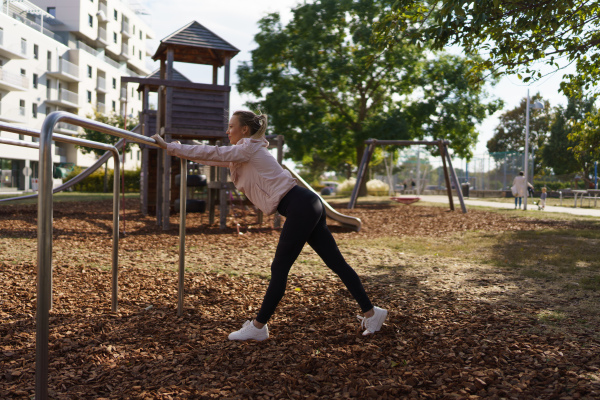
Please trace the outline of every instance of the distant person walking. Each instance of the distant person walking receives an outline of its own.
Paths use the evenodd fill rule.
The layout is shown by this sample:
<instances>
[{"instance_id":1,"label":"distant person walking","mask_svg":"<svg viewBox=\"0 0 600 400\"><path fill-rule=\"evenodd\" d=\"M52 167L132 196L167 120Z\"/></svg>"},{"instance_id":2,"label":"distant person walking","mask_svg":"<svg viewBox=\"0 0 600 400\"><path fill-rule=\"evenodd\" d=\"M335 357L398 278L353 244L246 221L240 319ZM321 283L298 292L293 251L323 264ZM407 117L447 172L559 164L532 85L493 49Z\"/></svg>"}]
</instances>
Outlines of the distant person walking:
<instances>
[{"instance_id":1,"label":"distant person walking","mask_svg":"<svg viewBox=\"0 0 600 400\"><path fill-rule=\"evenodd\" d=\"M547 189L548 188L544 187L542 188L542 192L540 196L540 206L543 211L545 208L546 201L547 195Z\"/></svg>"},{"instance_id":2,"label":"distant person walking","mask_svg":"<svg viewBox=\"0 0 600 400\"><path fill-rule=\"evenodd\" d=\"M512 193L515 198L515 209L521 209L522 203L522 199L527 193L528 187L533 188L533 187L526 179L523 171L520 171L518 176L514 177L512 188L511 186Z\"/></svg>"}]
</instances>

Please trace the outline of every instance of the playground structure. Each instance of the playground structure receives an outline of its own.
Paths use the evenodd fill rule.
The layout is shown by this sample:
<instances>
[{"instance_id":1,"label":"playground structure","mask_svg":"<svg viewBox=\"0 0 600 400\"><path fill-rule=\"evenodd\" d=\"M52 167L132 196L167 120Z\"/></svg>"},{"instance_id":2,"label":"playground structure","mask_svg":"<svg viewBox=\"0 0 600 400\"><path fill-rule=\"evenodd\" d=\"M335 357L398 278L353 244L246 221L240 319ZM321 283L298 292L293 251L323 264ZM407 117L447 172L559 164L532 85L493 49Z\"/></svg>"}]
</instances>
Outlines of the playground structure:
<instances>
[{"instance_id":1,"label":"playground structure","mask_svg":"<svg viewBox=\"0 0 600 400\"><path fill-rule=\"evenodd\" d=\"M376 145L389 145L400 146L423 145L433 145L438 146L442 160L447 192L449 200L450 209L454 211L454 204L452 194L452 189L450 182L449 169L461 206L463 214L467 212L464 200L456 174L454 170L448 150L448 141L441 140L435 141L418 141L396 140L383 140L371 139L365 141L366 146L357 174L357 180L352 192L350 200L347 208L352 210L355 206L360 188L365 178L365 172L374 152Z\"/></svg>"},{"instance_id":2,"label":"playground structure","mask_svg":"<svg viewBox=\"0 0 600 400\"><path fill-rule=\"evenodd\" d=\"M121 83L124 88L129 83L138 83L138 91L142 92L143 102L140 118L140 134L147 137L158 134L168 142L178 140L184 143L207 140L211 145L225 145L228 141L226 134L229 110L230 76L230 60L237 54L239 50L197 22L193 21L162 40L152 59L160 61L160 69L147 78L121 77ZM152 214L156 215L157 223L165 230L169 229L169 218L177 196L177 189L174 183L176 175L180 173L179 166L166 151L142 144L141 210L144 215ZM227 172L225 168L210 167L208 194L209 224L214 222L214 208L218 196L220 205L220 226L223 230L226 226L227 204ZM213 66L212 84L193 83L174 69L174 62L181 62ZM149 94L156 91L158 100L157 110L150 110ZM218 84L218 69L224 66L224 81L222 85Z\"/></svg>"}]
</instances>

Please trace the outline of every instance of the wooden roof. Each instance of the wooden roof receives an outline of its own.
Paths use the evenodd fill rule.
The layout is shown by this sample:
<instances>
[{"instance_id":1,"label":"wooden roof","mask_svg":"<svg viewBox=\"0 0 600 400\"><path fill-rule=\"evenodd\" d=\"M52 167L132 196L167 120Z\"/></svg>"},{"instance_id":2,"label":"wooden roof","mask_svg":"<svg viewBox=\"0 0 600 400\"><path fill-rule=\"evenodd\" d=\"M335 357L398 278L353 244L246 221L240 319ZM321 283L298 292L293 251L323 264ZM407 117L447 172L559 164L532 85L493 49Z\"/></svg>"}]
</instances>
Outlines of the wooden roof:
<instances>
[{"instance_id":1,"label":"wooden roof","mask_svg":"<svg viewBox=\"0 0 600 400\"><path fill-rule=\"evenodd\" d=\"M152 58L155 60L166 59L168 49L172 48L174 51L174 61L179 62L223 66L227 60L233 58L240 50L236 48L226 41L196 21L193 21L162 40L155 54Z\"/></svg>"},{"instance_id":2,"label":"wooden roof","mask_svg":"<svg viewBox=\"0 0 600 400\"><path fill-rule=\"evenodd\" d=\"M173 79L171 80L178 81L192 82L191 80L186 77L174 68L173 69ZM157 69L145 78L152 79L160 79L160 69Z\"/></svg>"}]
</instances>

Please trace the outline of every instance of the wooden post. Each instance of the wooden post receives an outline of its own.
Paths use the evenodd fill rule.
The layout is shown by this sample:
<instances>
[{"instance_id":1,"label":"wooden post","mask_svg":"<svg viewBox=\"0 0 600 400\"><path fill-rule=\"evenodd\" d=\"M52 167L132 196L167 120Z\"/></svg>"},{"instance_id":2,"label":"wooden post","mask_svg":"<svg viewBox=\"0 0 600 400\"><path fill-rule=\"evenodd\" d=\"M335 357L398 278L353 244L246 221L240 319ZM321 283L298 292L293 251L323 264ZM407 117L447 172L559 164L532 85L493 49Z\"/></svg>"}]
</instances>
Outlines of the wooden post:
<instances>
[{"instance_id":1,"label":"wooden post","mask_svg":"<svg viewBox=\"0 0 600 400\"><path fill-rule=\"evenodd\" d=\"M284 139L283 135L278 135L277 138L277 162L281 165L282 165L283 157L283 149ZM276 211L274 217L274 227L275 229L279 229L281 225L281 218L280 214Z\"/></svg>"},{"instance_id":2,"label":"wooden post","mask_svg":"<svg viewBox=\"0 0 600 400\"><path fill-rule=\"evenodd\" d=\"M171 177L171 157L165 150L164 152L163 204L162 215L163 221L162 225L164 231L170 229L170 205L171 199L170 195L171 189L170 185ZM164 104L163 108L164 112L163 127L161 127L161 132L165 141L168 143L172 140L171 135L168 130L171 126L172 104L172 94L173 88L170 86L162 88L161 92L164 97ZM168 48L165 66L165 79L169 80L173 79L174 48Z\"/></svg>"},{"instance_id":3,"label":"wooden post","mask_svg":"<svg viewBox=\"0 0 600 400\"><path fill-rule=\"evenodd\" d=\"M148 195L149 173L149 150L147 145L141 145L142 149L142 163L140 187L141 203L141 211L143 216L148 216ZM151 133L148 131L149 127L149 118L148 114L149 106L149 88L144 84L143 91L143 102L141 118L141 131L143 136L151 136Z\"/></svg>"},{"instance_id":4,"label":"wooden post","mask_svg":"<svg viewBox=\"0 0 600 400\"><path fill-rule=\"evenodd\" d=\"M226 229L227 216L228 212L228 207L227 184L227 168L223 167L219 167L219 179L220 187L219 185L220 217L220 229L222 230Z\"/></svg>"},{"instance_id":5,"label":"wooden post","mask_svg":"<svg viewBox=\"0 0 600 400\"><path fill-rule=\"evenodd\" d=\"M373 139L371 141L365 149L362 160L361 164L357 173L357 180L351 196L347 209L354 209L357 199L359 190L363 180L366 169L374 150L375 145L377 141Z\"/></svg>"},{"instance_id":6,"label":"wooden post","mask_svg":"<svg viewBox=\"0 0 600 400\"><path fill-rule=\"evenodd\" d=\"M219 84L218 83L218 65L214 64L213 65L213 79L212 83L215 85Z\"/></svg>"},{"instance_id":7,"label":"wooden post","mask_svg":"<svg viewBox=\"0 0 600 400\"><path fill-rule=\"evenodd\" d=\"M443 141L439 140L441 141L438 141L438 145L443 164L443 168L447 192L449 198L449 202L450 208L453 212L455 209L453 201L452 191L448 171L445 153L445 146L443 145Z\"/></svg>"},{"instance_id":8,"label":"wooden post","mask_svg":"<svg viewBox=\"0 0 600 400\"><path fill-rule=\"evenodd\" d=\"M445 152L446 158L447 158L451 176L454 182L463 213L467 213L467 211L461 189L457 178L456 173L452 165L451 158L449 154L448 147L448 142L446 141L444 142Z\"/></svg>"}]
</instances>

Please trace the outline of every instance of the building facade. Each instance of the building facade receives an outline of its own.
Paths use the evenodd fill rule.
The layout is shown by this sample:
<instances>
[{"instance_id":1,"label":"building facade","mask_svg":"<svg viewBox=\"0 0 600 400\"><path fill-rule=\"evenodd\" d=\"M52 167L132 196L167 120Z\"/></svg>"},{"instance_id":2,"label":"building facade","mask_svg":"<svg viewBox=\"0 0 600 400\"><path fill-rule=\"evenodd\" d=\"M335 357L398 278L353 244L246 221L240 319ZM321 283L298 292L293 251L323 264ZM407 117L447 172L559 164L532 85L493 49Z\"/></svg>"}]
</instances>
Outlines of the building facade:
<instances>
[{"instance_id":1,"label":"building facade","mask_svg":"<svg viewBox=\"0 0 600 400\"><path fill-rule=\"evenodd\" d=\"M124 0L3 0L0 16L0 121L39 130L46 115L54 111L65 111L87 117L95 113L127 115L131 119L143 108L141 96L133 87L121 87L121 76L147 76L153 68L149 57L153 54L149 40L153 38L153 32L140 16L141 9L135 9ZM39 153L32 149L0 144L0 192L22 191L35 188ZM96 160L96 155L83 153L72 144L56 143L53 156L55 165L62 171L72 165L89 166ZM139 148L133 147L132 151L125 155L127 169L136 168L140 163ZM70 135L81 133L80 128L60 122L55 132ZM37 139L1 131L1 137L33 141Z\"/></svg>"}]
</instances>

